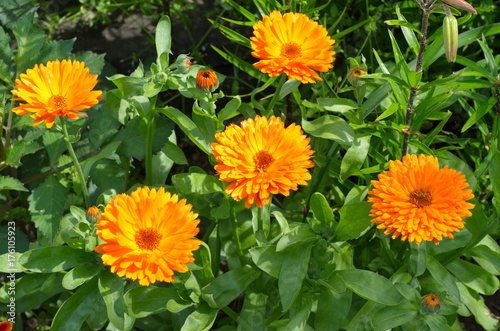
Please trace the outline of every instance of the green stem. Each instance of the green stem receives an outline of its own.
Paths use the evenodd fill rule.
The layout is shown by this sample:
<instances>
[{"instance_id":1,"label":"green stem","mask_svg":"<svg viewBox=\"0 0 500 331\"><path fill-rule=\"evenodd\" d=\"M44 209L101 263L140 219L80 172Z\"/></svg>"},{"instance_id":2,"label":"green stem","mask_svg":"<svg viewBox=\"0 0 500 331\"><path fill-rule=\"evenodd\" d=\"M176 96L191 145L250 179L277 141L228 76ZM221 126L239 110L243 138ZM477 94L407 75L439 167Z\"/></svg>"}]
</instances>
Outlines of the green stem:
<instances>
[{"instance_id":1,"label":"green stem","mask_svg":"<svg viewBox=\"0 0 500 331\"><path fill-rule=\"evenodd\" d=\"M79 178L84 199L86 209L90 208L89 197L86 181L81 166L70 141L64 118L59 116L63 135L69 152L72 159Z\"/></svg>"},{"instance_id":2,"label":"green stem","mask_svg":"<svg viewBox=\"0 0 500 331\"><path fill-rule=\"evenodd\" d=\"M282 74L279 81L278 85L272 99L271 100L266 111L266 114L263 114L267 117L269 117L275 114L276 113L272 110L279 99L279 97L280 93L283 86L286 81L286 75Z\"/></svg>"},{"instance_id":3,"label":"green stem","mask_svg":"<svg viewBox=\"0 0 500 331\"><path fill-rule=\"evenodd\" d=\"M148 120L145 145L145 163L146 181L146 185L150 186L154 184L153 181L153 164L152 160L153 156L153 140L155 129L155 121L154 116L150 116L152 117Z\"/></svg>"}]
</instances>

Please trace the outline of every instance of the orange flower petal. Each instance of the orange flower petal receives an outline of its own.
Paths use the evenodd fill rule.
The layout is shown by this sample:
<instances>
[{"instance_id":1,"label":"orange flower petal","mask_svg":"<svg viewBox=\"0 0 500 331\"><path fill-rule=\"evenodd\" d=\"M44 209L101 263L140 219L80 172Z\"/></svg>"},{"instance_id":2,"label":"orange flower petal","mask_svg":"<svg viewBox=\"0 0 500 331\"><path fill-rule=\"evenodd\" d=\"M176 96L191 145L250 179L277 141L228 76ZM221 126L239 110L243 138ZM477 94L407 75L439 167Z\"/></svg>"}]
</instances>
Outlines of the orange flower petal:
<instances>
[{"instance_id":1,"label":"orange flower petal","mask_svg":"<svg viewBox=\"0 0 500 331\"><path fill-rule=\"evenodd\" d=\"M11 110L18 115L23 115L30 114L30 117L34 118L33 127L45 121L46 128L52 127L56 117L64 116L70 119L76 119L82 116L87 118L87 114L79 112L97 104L102 97L102 91L91 91L97 85L97 75L90 75L89 68L85 67L83 62L66 60L61 61L57 60L55 61L49 61L46 66L42 64L36 66L32 69L28 69L26 74L21 74L19 79L16 79L16 88L10 92L17 97L12 99L26 102Z\"/></svg>"},{"instance_id":2,"label":"orange flower petal","mask_svg":"<svg viewBox=\"0 0 500 331\"><path fill-rule=\"evenodd\" d=\"M129 195L121 194L114 199L110 200L97 222L97 235L107 243L96 246L95 251L102 254L103 264L111 266L111 271L134 280L138 280L140 285L148 285L157 281L173 282L174 277L174 271L187 273L188 269L185 265L194 262L193 251L198 249L202 242L192 238L199 232L197 215L191 211L191 205L186 203L184 199L179 201L177 195L166 192L163 187L158 190L145 187L136 190Z\"/></svg>"},{"instance_id":3,"label":"orange flower petal","mask_svg":"<svg viewBox=\"0 0 500 331\"><path fill-rule=\"evenodd\" d=\"M272 116L268 119L264 117L258 116L254 119L248 119L242 122L240 126L232 124L223 132L217 133L215 137L218 143L212 143L213 153L218 163L215 167L221 181L232 182L226 187L226 191L235 201L245 200L245 205L248 209L255 204L259 207L269 203L270 195L280 193L288 197L290 190L297 190L299 185L306 185L311 176L307 170L315 165L310 159L314 151L310 149L309 140L298 125L292 124L286 128L280 118Z\"/></svg>"},{"instance_id":4,"label":"orange flower petal","mask_svg":"<svg viewBox=\"0 0 500 331\"><path fill-rule=\"evenodd\" d=\"M253 65L272 77L285 73L291 79L298 80L304 83L314 83L322 80L315 71L326 72L333 67L335 51L331 50L335 41L329 37L326 29L313 20L309 19L306 15L299 13L287 13L283 15L278 11L273 11L269 16L265 16L263 20L254 25L254 34L251 38L252 56L261 60Z\"/></svg>"},{"instance_id":5,"label":"orange flower petal","mask_svg":"<svg viewBox=\"0 0 500 331\"><path fill-rule=\"evenodd\" d=\"M453 238L452 232L458 232L466 223L461 219L472 215L469 209L475 208L473 204L465 202L474 197L466 182L463 174L447 167L440 169L437 157L421 155L409 155L404 156L402 161L390 161L388 170L378 176L378 180L371 181L374 189L367 193L372 196L367 201L373 204L370 216L376 217L371 222L379 224L376 228L385 229L385 234L392 234L393 239L401 236L402 240L414 241L418 244L424 241L433 241L437 244L445 237Z\"/></svg>"}]
</instances>

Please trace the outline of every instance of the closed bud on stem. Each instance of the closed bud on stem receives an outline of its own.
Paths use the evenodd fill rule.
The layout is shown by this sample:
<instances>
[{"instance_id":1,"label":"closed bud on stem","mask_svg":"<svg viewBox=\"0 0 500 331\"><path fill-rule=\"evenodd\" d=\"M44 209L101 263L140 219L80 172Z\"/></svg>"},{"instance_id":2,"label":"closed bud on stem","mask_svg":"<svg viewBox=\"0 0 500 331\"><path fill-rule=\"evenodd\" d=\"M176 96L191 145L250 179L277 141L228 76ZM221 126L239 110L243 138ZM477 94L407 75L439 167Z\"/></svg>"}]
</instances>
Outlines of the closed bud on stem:
<instances>
[{"instance_id":1,"label":"closed bud on stem","mask_svg":"<svg viewBox=\"0 0 500 331\"><path fill-rule=\"evenodd\" d=\"M458 24L455 16L451 15L449 16L445 16L443 23L443 39L446 57L449 63L455 63L458 47Z\"/></svg>"},{"instance_id":2,"label":"closed bud on stem","mask_svg":"<svg viewBox=\"0 0 500 331\"><path fill-rule=\"evenodd\" d=\"M445 3L456 8L462 9L470 12L474 14L478 13L477 12L474 7L467 2L463 0L441 0Z\"/></svg>"}]
</instances>

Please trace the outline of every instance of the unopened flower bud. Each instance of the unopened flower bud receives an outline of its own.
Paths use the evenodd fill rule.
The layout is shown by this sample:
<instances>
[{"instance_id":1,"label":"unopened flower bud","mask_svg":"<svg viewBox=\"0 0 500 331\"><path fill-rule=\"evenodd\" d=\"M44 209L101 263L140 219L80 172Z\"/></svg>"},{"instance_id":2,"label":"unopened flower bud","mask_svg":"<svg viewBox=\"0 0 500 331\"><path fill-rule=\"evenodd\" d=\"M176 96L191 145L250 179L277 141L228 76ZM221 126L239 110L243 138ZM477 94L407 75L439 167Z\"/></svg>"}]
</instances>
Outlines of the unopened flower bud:
<instances>
[{"instance_id":1,"label":"unopened flower bud","mask_svg":"<svg viewBox=\"0 0 500 331\"><path fill-rule=\"evenodd\" d=\"M365 83L363 80L362 76L366 74L367 72L360 66L356 66L350 70L347 76L347 78L350 84L354 86L360 86L364 84Z\"/></svg>"},{"instance_id":2,"label":"unopened flower bud","mask_svg":"<svg viewBox=\"0 0 500 331\"><path fill-rule=\"evenodd\" d=\"M440 310L441 304L441 300L438 295L432 294L426 294L422 299L420 305L421 311L425 314L435 313L436 312Z\"/></svg>"},{"instance_id":3,"label":"unopened flower bud","mask_svg":"<svg viewBox=\"0 0 500 331\"><path fill-rule=\"evenodd\" d=\"M446 56L449 63L455 63L458 47L458 24L455 16L451 15L452 16L445 16L443 23L443 39Z\"/></svg>"},{"instance_id":4,"label":"unopened flower bud","mask_svg":"<svg viewBox=\"0 0 500 331\"><path fill-rule=\"evenodd\" d=\"M462 9L470 12L474 14L478 13L477 12L474 7L467 2L463 0L441 0L445 3L456 8Z\"/></svg>"}]
</instances>

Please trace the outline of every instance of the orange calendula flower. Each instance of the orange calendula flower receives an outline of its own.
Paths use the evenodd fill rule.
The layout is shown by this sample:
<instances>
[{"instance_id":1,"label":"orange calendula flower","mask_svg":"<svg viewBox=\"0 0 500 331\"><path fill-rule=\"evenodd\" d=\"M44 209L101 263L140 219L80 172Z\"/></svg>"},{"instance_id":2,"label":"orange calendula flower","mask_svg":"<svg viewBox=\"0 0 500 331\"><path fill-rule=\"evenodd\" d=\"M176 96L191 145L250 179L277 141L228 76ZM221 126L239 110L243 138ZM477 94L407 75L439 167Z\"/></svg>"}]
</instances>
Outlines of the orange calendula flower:
<instances>
[{"instance_id":1,"label":"orange calendula flower","mask_svg":"<svg viewBox=\"0 0 500 331\"><path fill-rule=\"evenodd\" d=\"M8 321L2 321L4 322L0 322L0 331L11 331L13 328L13 323L12 323Z\"/></svg>"},{"instance_id":2,"label":"orange calendula flower","mask_svg":"<svg viewBox=\"0 0 500 331\"><path fill-rule=\"evenodd\" d=\"M333 67L335 51L331 50L335 41L328 36L328 32L325 28L302 13L287 13L283 15L278 11L273 11L269 16L265 16L263 20L254 25L254 34L251 38L252 56L261 60L253 65L273 77L284 73L291 79L300 81L304 83L313 83L317 80L322 80L315 71L326 72Z\"/></svg>"},{"instance_id":3,"label":"orange calendula flower","mask_svg":"<svg viewBox=\"0 0 500 331\"><path fill-rule=\"evenodd\" d=\"M288 196L290 190L297 190L299 185L307 185L307 180L312 179L307 169L313 167L313 163L310 159L314 151L310 149L309 140L298 125L292 124L286 128L280 118L273 116L269 118L258 116L254 119L249 119L242 121L240 126L232 124L227 127L224 132L217 133L215 137L218 143L212 143L213 153L218 163L214 168L222 181L232 182L226 188L227 193L237 201L245 199L245 205L248 209L255 204L259 207L269 203L270 194L281 194Z\"/></svg>"},{"instance_id":4,"label":"orange calendula flower","mask_svg":"<svg viewBox=\"0 0 500 331\"><path fill-rule=\"evenodd\" d=\"M436 312L440 309L441 301L441 300L437 295L433 294L426 294L422 299L420 304L421 310L425 313L432 313Z\"/></svg>"},{"instance_id":5,"label":"orange calendula flower","mask_svg":"<svg viewBox=\"0 0 500 331\"><path fill-rule=\"evenodd\" d=\"M465 224L461 217L467 217L472 215L469 209L475 208L473 204L465 202L474 197L470 189L466 189L468 185L463 174L447 167L439 169L438 159L433 156L406 154L401 161L389 161L389 169L378 176L378 180L371 181L374 189L367 193L373 196L367 200L372 203L371 216L375 217L371 222L380 224L376 228L385 229L385 234L392 234L393 239L401 236L402 240L419 243L423 241L433 241L437 244L445 237L453 238L452 232L458 232Z\"/></svg>"},{"instance_id":6,"label":"orange calendula flower","mask_svg":"<svg viewBox=\"0 0 500 331\"><path fill-rule=\"evenodd\" d=\"M46 66L42 64L27 70L26 74L21 74L19 79L15 81L16 85L15 89L10 91L17 97L12 99L26 102L11 110L19 115L30 114L30 117L34 118L33 127L45 121L46 128L52 128L56 117L64 116L70 119L76 119L82 116L86 117L87 115L81 111L97 104L102 97L102 91L96 90L91 90L97 85L97 75L91 75L83 62L66 60L61 61L58 60L54 61L49 61Z\"/></svg>"},{"instance_id":7,"label":"orange calendula flower","mask_svg":"<svg viewBox=\"0 0 500 331\"><path fill-rule=\"evenodd\" d=\"M194 262L193 251L198 249L202 242L192 238L199 232L197 214L191 211L191 205L186 203L185 199L178 201L178 196L165 191L163 187L158 190L145 187L136 190L129 195L120 194L110 201L98 220L97 229L97 235L107 243L96 246L95 251L102 254L103 264L111 266L111 271L134 280L138 280L140 284L146 286L157 281L173 282L174 277L174 271L187 272L189 268L185 265Z\"/></svg>"},{"instance_id":8,"label":"orange calendula flower","mask_svg":"<svg viewBox=\"0 0 500 331\"><path fill-rule=\"evenodd\" d=\"M197 73L196 80L196 84L198 88L206 92L210 92L214 89L215 89L218 83L218 79L216 74L214 71L210 70L206 70L204 71L200 71Z\"/></svg>"}]
</instances>

